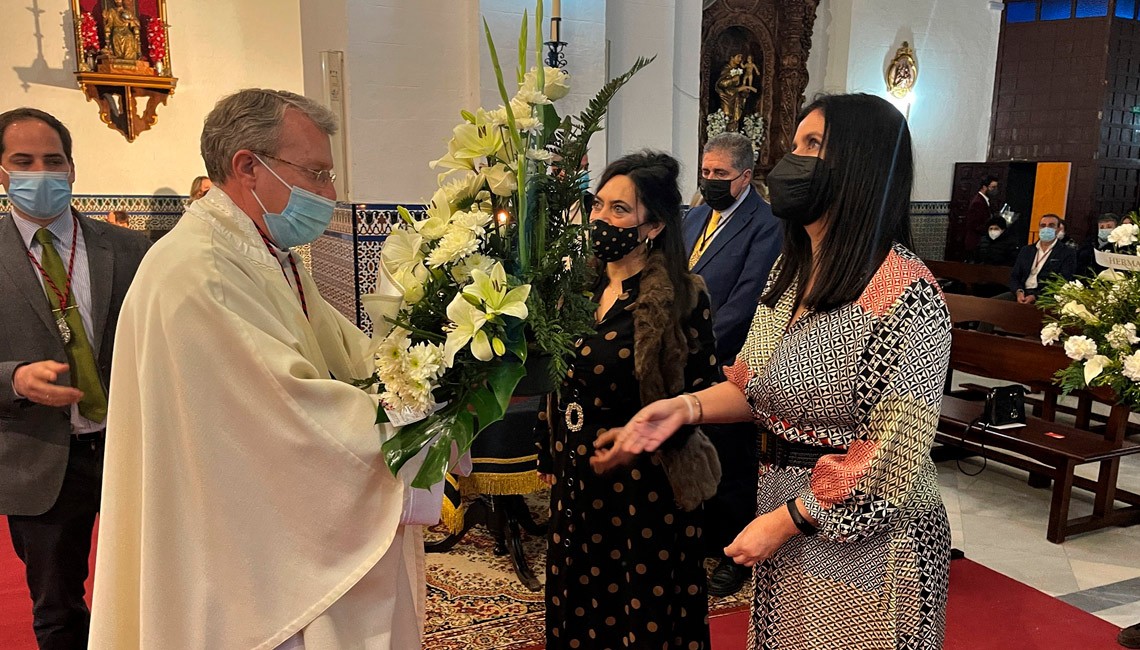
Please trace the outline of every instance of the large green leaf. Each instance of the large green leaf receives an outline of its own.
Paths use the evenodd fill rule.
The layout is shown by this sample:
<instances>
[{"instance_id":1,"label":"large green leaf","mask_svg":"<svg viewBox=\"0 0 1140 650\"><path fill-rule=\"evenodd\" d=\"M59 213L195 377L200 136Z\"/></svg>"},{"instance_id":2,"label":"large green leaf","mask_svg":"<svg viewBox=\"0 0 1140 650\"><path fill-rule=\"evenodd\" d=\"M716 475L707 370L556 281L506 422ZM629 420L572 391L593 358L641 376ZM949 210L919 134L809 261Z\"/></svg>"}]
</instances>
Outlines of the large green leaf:
<instances>
[{"instance_id":1,"label":"large green leaf","mask_svg":"<svg viewBox=\"0 0 1140 650\"><path fill-rule=\"evenodd\" d=\"M382 446L382 452L386 463L395 476L405 463L422 450L434 436L449 429L454 422L455 414L454 407L449 407L441 411L415 423L400 428L392 438L384 442Z\"/></svg>"},{"instance_id":2,"label":"large green leaf","mask_svg":"<svg viewBox=\"0 0 1140 650\"><path fill-rule=\"evenodd\" d=\"M424 462L411 483L412 488L427 489L445 479L454 441L459 448L462 455L470 446L472 423L471 415L465 411L460 411L454 417L451 425L430 447Z\"/></svg>"}]
</instances>

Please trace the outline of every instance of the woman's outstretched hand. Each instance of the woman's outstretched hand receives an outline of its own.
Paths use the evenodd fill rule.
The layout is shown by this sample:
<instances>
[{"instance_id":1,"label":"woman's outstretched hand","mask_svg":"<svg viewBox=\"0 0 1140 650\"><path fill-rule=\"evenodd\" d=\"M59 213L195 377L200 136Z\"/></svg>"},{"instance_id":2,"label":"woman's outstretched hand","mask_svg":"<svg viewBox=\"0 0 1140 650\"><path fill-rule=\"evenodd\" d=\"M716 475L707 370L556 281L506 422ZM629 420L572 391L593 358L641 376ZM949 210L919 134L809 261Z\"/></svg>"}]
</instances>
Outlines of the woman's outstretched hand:
<instances>
[{"instance_id":1,"label":"woman's outstretched hand","mask_svg":"<svg viewBox=\"0 0 1140 650\"><path fill-rule=\"evenodd\" d=\"M641 409L622 430L615 445L625 452L635 454L654 451L682 426L690 422L691 409L686 397L680 396L656 401Z\"/></svg>"},{"instance_id":2,"label":"woman's outstretched hand","mask_svg":"<svg viewBox=\"0 0 1140 650\"><path fill-rule=\"evenodd\" d=\"M594 443L595 450L590 459L591 466L597 474L603 474L619 466L630 465L635 459L637 455L621 450L617 443L622 432L621 427L606 431L598 436Z\"/></svg>"}]
</instances>

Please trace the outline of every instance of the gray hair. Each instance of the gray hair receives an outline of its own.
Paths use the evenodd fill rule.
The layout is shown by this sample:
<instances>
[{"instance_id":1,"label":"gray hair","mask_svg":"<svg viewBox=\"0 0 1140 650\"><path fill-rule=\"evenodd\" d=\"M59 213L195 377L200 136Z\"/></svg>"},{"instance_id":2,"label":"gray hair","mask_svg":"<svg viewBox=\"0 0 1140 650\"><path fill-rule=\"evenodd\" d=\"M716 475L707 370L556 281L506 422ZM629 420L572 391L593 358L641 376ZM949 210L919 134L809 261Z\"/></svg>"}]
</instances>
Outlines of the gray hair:
<instances>
[{"instance_id":1,"label":"gray hair","mask_svg":"<svg viewBox=\"0 0 1140 650\"><path fill-rule=\"evenodd\" d=\"M733 168L739 171L749 170L753 168L755 157L751 140L742 134L735 132L723 132L712 137L705 144L704 153L716 151L728 154Z\"/></svg>"},{"instance_id":2,"label":"gray hair","mask_svg":"<svg viewBox=\"0 0 1140 650\"><path fill-rule=\"evenodd\" d=\"M320 130L330 136L336 133L337 125L335 116L329 109L306 97L287 91L252 88L239 91L220 100L206 118L200 141L201 152L209 178L214 182L223 183L228 179L233 156L239 151L245 149L274 155L279 151L282 125L286 111L291 108L299 111L315 123Z\"/></svg>"}]
</instances>

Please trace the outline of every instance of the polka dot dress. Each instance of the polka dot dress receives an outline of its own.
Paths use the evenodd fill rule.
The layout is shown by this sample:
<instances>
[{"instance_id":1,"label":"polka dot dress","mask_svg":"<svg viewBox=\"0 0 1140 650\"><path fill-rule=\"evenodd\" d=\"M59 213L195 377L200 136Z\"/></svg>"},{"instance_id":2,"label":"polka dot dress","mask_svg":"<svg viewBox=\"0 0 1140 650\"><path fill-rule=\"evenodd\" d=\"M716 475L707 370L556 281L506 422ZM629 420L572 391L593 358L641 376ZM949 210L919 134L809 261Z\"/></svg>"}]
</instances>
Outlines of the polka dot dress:
<instances>
[{"instance_id":1,"label":"polka dot dress","mask_svg":"<svg viewBox=\"0 0 1140 650\"><path fill-rule=\"evenodd\" d=\"M563 386L563 401L555 411L554 433L539 444L557 480L552 490L546 584L547 648L635 648L708 650L709 644L706 583L701 542L701 509L686 513L677 507L663 468L649 455L641 455L632 466L619 468L601 477L589 465L595 438L607 428L624 425L641 407L633 360L634 327L632 310L637 299L638 276L625 281L622 294L598 326L596 334L580 342L571 372ZM686 369L687 390L697 390L716 381L717 371L707 295L703 297L686 325L696 331L701 348L690 356ZM565 411L570 401L582 406L581 429L575 432L567 427Z\"/></svg>"}]
</instances>

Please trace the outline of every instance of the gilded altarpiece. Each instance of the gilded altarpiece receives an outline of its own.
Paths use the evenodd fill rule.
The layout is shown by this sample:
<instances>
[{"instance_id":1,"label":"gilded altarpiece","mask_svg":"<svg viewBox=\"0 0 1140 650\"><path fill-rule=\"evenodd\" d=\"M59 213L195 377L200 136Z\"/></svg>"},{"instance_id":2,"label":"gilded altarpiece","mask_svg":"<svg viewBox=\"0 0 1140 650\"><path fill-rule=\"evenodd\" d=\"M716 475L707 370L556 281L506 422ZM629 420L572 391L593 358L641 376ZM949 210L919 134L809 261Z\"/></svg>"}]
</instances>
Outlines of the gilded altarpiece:
<instances>
[{"instance_id":1,"label":"gilded altarpiece","mask_svg":"<svg viewBox=\"0 0 1140 650\"><path fill-rule=\"evenodd\" d=\"M738 131L752 139L757 153L755 176L761 180L791 147L797 114L804 102L804 91L808 80L807 63L818 0L705 0L703 9L701 59L701 124L700 141L702 148L709 137L723 131Z\"/></svg>"},{"instance_id":2,"label":"gilded altarpiece","mask_svg":"<svg viewBox=\"0 0 1140 650\"><path fill-rule=\"evenodd\" d=\"M132 141L157 122L157 107L166 103L177 83L171 71L165 0L71 0L75 20L77 75L78 83L88 99L99 106L102 121Z\"/></svg>"}]
</instances>

